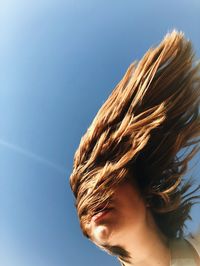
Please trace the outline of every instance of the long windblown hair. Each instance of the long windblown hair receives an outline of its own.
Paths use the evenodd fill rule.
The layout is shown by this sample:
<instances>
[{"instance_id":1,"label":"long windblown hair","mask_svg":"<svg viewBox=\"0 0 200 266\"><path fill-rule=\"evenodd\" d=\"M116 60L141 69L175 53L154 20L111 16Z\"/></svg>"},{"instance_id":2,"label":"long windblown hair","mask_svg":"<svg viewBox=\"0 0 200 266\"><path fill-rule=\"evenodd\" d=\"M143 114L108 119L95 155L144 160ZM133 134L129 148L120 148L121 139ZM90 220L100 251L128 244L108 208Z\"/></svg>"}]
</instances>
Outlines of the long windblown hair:
<instances>
[{"instance_id":1,"label":"long windblown hair","mask_svg":"<svg viewBox=\"0 0 200 266\"><path fill-rule=\"evenodd\" d=\"M196 62L191 42L185 38L183 33L174 30L165 36L161 43L156 47L149 49L140 61L131 64L123 77L101 108L83 137L75 154L73 171L70 177L70 184L76 199L76 205L83 233L88 236L84 225L98 209L108 205L116 188L129 177L135 180L145 200L149 205L155 221L162 232L169 238L176 238L182 236L185 222L190 216L190 209L199 197L196 193L198 187L191 192L192 183L183 179L189 162L199 149L200 123L199 111L200 95L200 64Z\"/></svg>"}]
</instances>

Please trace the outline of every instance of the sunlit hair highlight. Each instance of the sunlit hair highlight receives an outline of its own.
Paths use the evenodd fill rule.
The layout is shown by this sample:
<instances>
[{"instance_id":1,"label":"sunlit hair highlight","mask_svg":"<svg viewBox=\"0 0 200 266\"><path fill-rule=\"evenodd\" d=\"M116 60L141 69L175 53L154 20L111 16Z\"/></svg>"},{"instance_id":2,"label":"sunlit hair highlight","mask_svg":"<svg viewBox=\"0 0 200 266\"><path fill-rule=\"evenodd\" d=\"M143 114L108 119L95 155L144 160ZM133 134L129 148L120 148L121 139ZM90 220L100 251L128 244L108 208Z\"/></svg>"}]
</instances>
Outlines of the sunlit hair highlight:
<instances>
[{"instance_id":1,"label":"sunlit hair highlight","mask_svg":"<svg viewBox=\"0 0 200 266\"><path fill-rule=\"evenodd\" d=\"M199 149L200 123L199 111L200 93L200 64L196 62L191 42L185 38L183 33L175 30L168 33L157 47L149 49L140 61L131 64L123 77L101 108L83 137L75 154L73 171L70 177L70 183L76 199L76 205L83 233L88 236L84 225L99 208L104 208L110 201L117 185L131 177L135 179L143 195L151 210L157 224L163 233L170 238L182 236L185 222L190 216L190 209L199 196L195 194L197 189L189 193L192 183L184 181L183 177L186 172L188 163Z\"/></svg>"}]
</instances>

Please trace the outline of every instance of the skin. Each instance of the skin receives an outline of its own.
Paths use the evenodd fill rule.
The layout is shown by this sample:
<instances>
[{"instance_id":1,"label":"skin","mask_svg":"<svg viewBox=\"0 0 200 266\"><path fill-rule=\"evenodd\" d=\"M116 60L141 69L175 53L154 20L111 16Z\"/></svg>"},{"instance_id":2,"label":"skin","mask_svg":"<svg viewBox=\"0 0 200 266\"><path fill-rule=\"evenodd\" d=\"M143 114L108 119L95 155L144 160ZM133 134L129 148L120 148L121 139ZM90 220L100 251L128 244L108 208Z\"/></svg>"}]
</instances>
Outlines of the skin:
<instances>
[{"instance_id":1,"label":"skin","mask_svg":"<svg viewBox=\"0 0 200 266\"><path fill-rule=\"evenodd\" d=\"M123 265L128 266L170 266L170 253L167 240L163 234L159 230L155 223L150 211L139 192L130 182L127 181L120 185L116 190L110 206L112 209L97 219L93 218L86 226L88 234L93 242L100 247L107 246L121 246L129 253L130 257L129 262L123 261Z\"/></svg>"}]
</instances>

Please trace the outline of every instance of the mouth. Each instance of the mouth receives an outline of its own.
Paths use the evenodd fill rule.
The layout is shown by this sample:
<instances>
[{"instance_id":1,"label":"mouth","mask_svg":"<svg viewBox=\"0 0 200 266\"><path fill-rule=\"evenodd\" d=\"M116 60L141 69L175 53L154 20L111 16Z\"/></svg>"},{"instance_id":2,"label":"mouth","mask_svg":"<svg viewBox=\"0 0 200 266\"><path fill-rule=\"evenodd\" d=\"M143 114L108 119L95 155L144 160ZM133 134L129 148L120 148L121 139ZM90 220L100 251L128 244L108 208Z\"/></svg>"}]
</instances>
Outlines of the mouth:
<instances>
[{"instance_id":1,"label":"mouth","mask_svg":"<svg viewBox=\"0 0 200 266\"><path fill-rule=\"evenodd\" d=\"M95 212L95 213L92 217L91 221L95 222L100 220L100 219L104 218L104 216L108 214L112 209L113 211L113 208L109 207L105 208L98 208Z\"/></svg>"}]
</instances>

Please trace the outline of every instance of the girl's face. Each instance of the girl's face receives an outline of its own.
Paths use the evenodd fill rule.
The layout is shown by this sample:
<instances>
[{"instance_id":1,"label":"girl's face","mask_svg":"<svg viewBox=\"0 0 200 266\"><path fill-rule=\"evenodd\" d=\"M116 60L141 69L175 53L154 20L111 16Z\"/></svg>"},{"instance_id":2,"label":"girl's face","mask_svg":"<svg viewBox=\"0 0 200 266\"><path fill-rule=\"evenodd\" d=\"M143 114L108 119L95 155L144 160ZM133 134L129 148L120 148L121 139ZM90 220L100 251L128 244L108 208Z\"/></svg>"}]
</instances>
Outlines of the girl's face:
<instances>
[{"instance_id":1,"label":"girl's face","mask_svg":"<svg viewBox=\"0 0 200 266\"><path fill-rule=\"evenodd\" d=\"M92 217L91 221L86 225L86 229L89 236L92 241L98 245L114 245L119 244L124 234L130 232L135 233L139 233L144 225L146 221L146 207L144 201L139 192L134 185L127 181L118 186L115 192L110 205L104 211L100 212Z\"/></svg>"}]
</instances>

